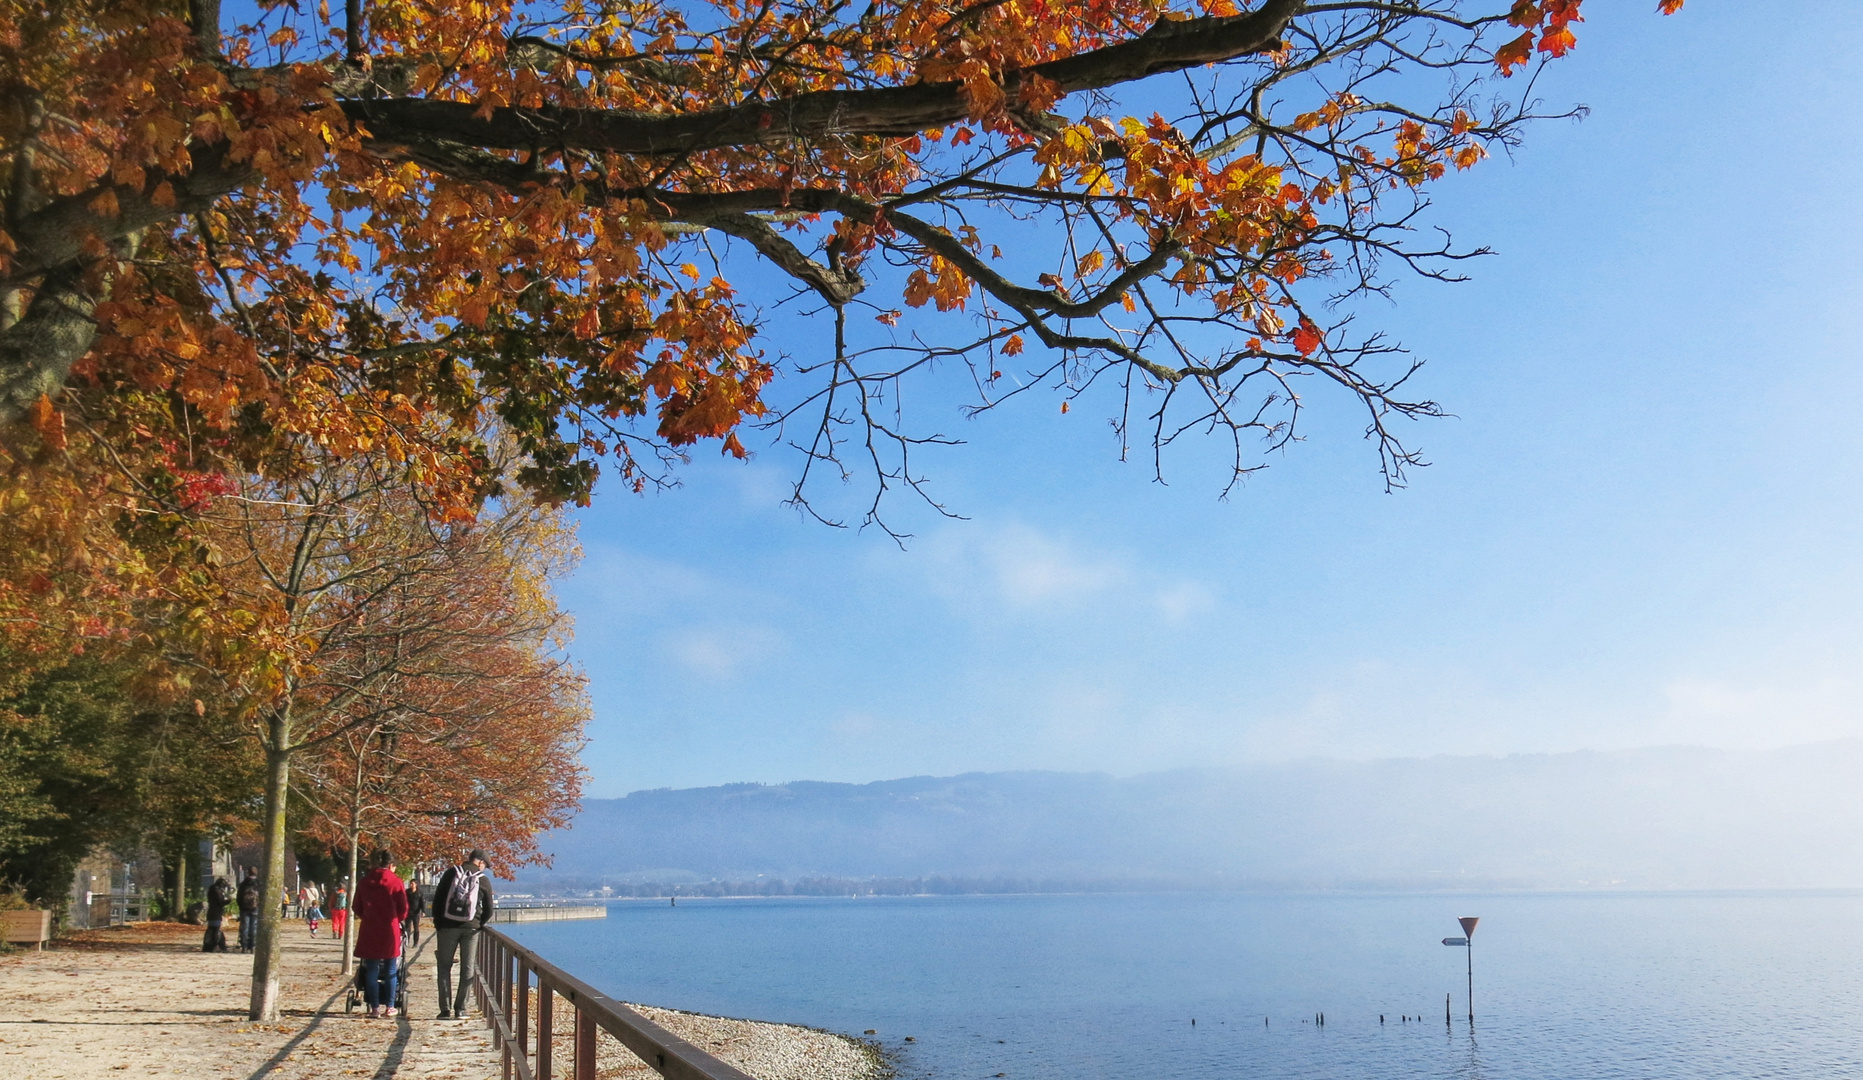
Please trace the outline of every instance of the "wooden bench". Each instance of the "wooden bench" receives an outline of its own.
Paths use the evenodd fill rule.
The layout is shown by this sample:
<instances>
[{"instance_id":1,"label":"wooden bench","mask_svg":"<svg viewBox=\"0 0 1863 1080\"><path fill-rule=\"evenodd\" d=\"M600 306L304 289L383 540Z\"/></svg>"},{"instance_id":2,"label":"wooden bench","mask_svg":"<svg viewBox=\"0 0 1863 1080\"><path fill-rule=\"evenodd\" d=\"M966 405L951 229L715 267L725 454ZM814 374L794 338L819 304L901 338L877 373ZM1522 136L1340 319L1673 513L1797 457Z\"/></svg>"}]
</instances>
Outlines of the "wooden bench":
<instances>
[{"instance_id":1,"label":"wooden bench","mask_svg":"<svg viewBox=\"0 0 1863 1080\"><path fill-rule=\"evenodd\" d=\"M11 944L32 944L36 949L42 949L44 944L50 940L51 914L50 910L25 910L0 913L0 923L4 928L4 939Z\"/></svg>"}]
</instances>

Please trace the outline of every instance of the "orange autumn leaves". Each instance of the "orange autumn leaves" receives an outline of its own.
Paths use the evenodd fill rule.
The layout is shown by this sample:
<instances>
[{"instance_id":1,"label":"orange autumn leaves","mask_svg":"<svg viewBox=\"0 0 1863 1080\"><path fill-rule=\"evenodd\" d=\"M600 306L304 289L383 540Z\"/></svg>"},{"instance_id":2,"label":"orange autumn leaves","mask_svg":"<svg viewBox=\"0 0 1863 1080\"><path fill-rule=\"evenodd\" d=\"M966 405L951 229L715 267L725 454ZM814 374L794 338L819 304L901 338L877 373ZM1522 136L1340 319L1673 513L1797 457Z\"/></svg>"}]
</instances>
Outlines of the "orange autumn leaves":
<instances>
[{"instance_id":1,"label":"orange autumn leaves","mask_svg":"<svg viewBox=\"0 0 1863 1080\"><path fill-rule=\"evenodd\" d=\"M604 454L637 487L663 456L703 442L742 456L744 424L767 418L780 357L767 344L769 312L785 297L745 294L719 238L722 217L756 215L772 246L829 265L847 287L839 304L888 273L876 319L894 324L893 305L964 311L988 324L988 337L1051 350L1077 338L1035 324L1090 317L1105 309L1138 315L1115 331L1136 340L1160 306L1144 303L1146 280L1163 282L1173 305L1195 300L1257 350L1303 357L1329 352L1289 290L1341 266L1341 233L1354 233L1371 189L1407 190L1471 166L1503 135L1456 100L1372 115L1387 103L1323 82L1288 115L1119 118L1109 89L1064 96L1036 67L1102 50L1235 31L1237 17L1284 10L1302 22L1182 70L1207 86L1236 72L1269 88L1296 77L1305 65L1352 64L1337 27L1362 18L1364 39L1431 22L1407 6L1168 0L897 0L862 6L793 0L668 6L663 0L365 3L360 65L344 64L341 16L315 5L259 4L249 25L203 35L183 17L186 8L152 1L76 0L55 11L0 9L0 54L30 91L0 113L9 146L33 145L37 197L83 199L98 219L130 214L141 198L152 210L131 238L86 247L87 268L105 290L93 346L71 370L86 394L146 393L172 403L172 426L218 454L252 457L290 444L343 453L384 452L414 465L454 515L484 496L483 449L433 432L470 430L489 413L531 459L522 481L544 499L586 502ZM930 111L903 120L719 144L701 138L738 106L764 104L766 127L813 94L905 93L931 85L959 87L962 106L927 120ZM1571 48L1579 0L1494 0L1472 19L1472 67L1505 72ZM1040 288L997 288L989 268L1003 261L976 231L1010 205L1057 218L1057 259L1031 270ZM649 119L694 119L681 142L605 150L590 133ZM390 106L437 104L453 108L442 138L388 140ZM0 276L19 273L21 297L34 289L43 244L0 230ZM475 143L476 125L507 121L513 108L539 133ZM901 229L899 218L920 211L962 250ZM1167 382L1199 364L1178 362L1146 369ZM200 195L202 176L229 176L220 195ZM1482 34L1522 31L1490 54ZM540 121L575 113L577 124L551 130Z\"/></svg>"},{"instance_id":2,"label":"orange autumn leaves","mask_svg":"<svg viewBox=\"0 0 1863 1080\"><path fill-rule=\"evenodd\" d=\"M1523 32L1495 51L1495 63L1503 75L1513 75L1513 69L1527 62L1536 51L1554 58L1562 57L1576 45L1576 38L1570 24L1583 21L1580 9L1583 0L1516 0L1507 19L1508 25L1524 28ZM1659 0L1658 9L1663 15L1674 14L1683 7L1685 0Z\"/></svg>"}]
</instances>

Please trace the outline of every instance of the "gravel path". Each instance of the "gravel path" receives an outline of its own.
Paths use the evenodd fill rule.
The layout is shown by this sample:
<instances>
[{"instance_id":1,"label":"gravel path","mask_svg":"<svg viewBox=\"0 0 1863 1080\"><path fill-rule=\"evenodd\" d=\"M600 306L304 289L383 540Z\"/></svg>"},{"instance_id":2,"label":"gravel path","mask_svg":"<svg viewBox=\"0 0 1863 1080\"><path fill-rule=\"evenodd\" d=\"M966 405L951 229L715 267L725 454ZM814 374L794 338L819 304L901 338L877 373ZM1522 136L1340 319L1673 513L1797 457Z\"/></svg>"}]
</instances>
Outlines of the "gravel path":
<instances>
[{"instance_id":1,"label":"gravel path","mask_svg":"<svg viewBox=\"0 0 1863 1080\"><path fill-rule=\"evenodd\" d=\"M503 1072L482 1022L436 1022L430 936L411 959L410 1016L378 1021L344 1010L348 981L341 975L338 948L327 936L311 940L300 923L286 925L283 1016L273 1025L245 1021L251 961L244 955L199 953L200 929L164 923L148 923L83 933L43 953L22 952L0 957L0 1080L128 1080L334 1080L350 1076L383 1080L490 1080ZM891 1080L879 1050L857 1039L790 1025L737 1020L636 1005L647 1018L759 1080ZM600 1080L655 1080L657 1073L605 1034L597 1043ZM566 1077L571 1045L570 1009L558 1008L558 1078Z\"/></svg>"},{"instance_id":2,"label":"gravel path","mask_svg":"<svg viewBox=\"0 0 1863 1080\"><path fill-rule=\"evenodd\" d=\"M300 923L286 926L283 1015L276 1024L247 1023L251 959L237 953L201 954L199 928L149 923L82 933L43 953L23 952L0 958L0 1077L30 1080L145 1078L152 1080L318 1080L360 1076L417 1080L489 1080L501 1071L482 1024L434 1022L431 1007L396 1020L373 1020L343 1011L348 981L341 974L338 947L328 936L311 940ZM411 993L415 1002L433 997L431 960L417 952Z\"/></svg>"}]
</instances>

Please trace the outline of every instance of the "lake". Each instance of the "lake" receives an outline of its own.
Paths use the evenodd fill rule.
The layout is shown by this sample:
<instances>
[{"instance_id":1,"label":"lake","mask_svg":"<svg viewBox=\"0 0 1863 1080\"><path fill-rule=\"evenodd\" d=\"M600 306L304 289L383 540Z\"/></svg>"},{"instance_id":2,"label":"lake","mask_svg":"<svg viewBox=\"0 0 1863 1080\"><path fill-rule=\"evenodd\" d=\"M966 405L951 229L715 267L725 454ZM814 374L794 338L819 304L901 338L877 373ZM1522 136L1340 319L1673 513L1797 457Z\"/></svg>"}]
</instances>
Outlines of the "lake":
<instances>
[{"instance_id":1,"label":"lake","mask_svg":"<svg viewBox=\"0 0 1863 1080\"><path fill-rule=\"evenodd\" d=\"M1863 892L1824 893L1380 895L1211 894L704 900L615 902L607 920L504 927L547 958L621 999L720 1015L793 1022L853 1034L875 1028L905 1080L1214 1080L1218 1078L1566 1078L1863 1077ZM1473 947L1475 1023L1467 1023L1465 950L1441 945L1465 914L1481 917ZM1443 1019L1447 992L1455 1019Z\"/></svg>"}]
</instances>

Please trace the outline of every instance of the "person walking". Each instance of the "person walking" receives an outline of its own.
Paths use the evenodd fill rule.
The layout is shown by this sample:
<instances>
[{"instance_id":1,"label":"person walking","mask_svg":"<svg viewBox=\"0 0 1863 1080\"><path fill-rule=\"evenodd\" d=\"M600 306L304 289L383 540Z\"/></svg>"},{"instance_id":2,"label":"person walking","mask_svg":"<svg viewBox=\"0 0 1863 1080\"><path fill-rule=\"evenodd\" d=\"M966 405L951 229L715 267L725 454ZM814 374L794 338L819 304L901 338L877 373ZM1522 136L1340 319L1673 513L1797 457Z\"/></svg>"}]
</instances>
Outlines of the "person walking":
<instances>
[{"instance_id":1,"label":"person walking","mask_svg":"<svg viewBox=\"0 0 1863 1080\"><path fill-rule=\"evenodd\" d=\"M227 908L234 898L233 889L223 876L217 876L206 893L205 928L202 952L228 952L228 947L223 927Z\"/></svg>"},{"instance_id":2,"label":"person walking","mask_svg":"<svg viewBox=\"0 0 1863 1080\"><path fill-rule=\"evenodd\" d=\"M362 961L364 994L370 1017L396 1017L398 961L402 953L402 924L409 912L406 886L394 872L389 852L378 849L372 860L373 867L358 884L353 908L359 922L354 956Z\"/></svg>"},{"instance_id":3,"label":"person walking","mask_svg":"<svg viewBox=\"0 0 1863 1080\"><path fill-rule=\"evenodd\" d=\"M333 937L340 941L345 938L350 902L348 892L344 884L339 883L332 896L330 913Z\"/></svg>"},{"instance_id":4,"label":"person walking","mask_svg":"<svg viewBox=\"0 0 1863 1080\"><path fill-rule=\"evenodd\" d=\"M239 946L242 953L251 953L256 946L256 939L260 913L261 887L256 867L248 867L244 878L238 887L236 899L239 921Z\"/></svg>"},{"instance_id":5,"label":"person walking","mask_svg":"<svg viewBox=\"0 0 1863 1080\"><path fill-rule=\"evenodd\" d=\"M409 915L403 930L408 940L407 948L412 949L418 946L420 938L420 922L422 917L427 914L428 903L423 888L417 884L409 886Z\"/></svg>"},{"instance_id":6,"label":"person walking","mask_svg":"<svg viewBox=\"0 0 1863 1080\"><path fill-rule=\"evenodd\" d=\"M464 862L450 867L442 873L435 887L432 914L436 943L436 963L440 1019L464 1018L468 994L476 974L477 933L490 920L494 907L493 893L487 877L488 861L484 851L474 848ZM458 955L459 979L456 989L451 979L454 955Z\"/></svg>"}]
</instances>

